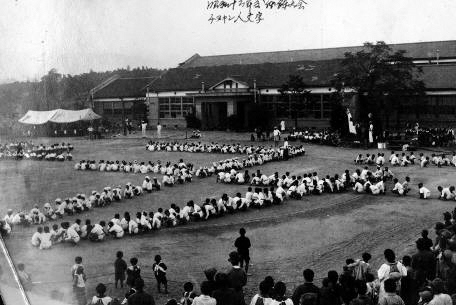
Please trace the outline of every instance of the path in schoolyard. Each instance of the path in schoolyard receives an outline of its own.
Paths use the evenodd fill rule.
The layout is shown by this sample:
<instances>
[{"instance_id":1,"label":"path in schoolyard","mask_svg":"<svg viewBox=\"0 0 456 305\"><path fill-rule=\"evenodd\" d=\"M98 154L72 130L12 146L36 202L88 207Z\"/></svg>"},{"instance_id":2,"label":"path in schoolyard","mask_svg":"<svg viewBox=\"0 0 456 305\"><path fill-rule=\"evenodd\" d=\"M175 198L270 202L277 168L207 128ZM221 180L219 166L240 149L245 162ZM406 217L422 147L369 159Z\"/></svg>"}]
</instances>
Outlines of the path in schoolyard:
<instances>
[{"instance_id":1,"label":"path in schoolyard","mask_svg":"<svg viewBox=\"0 0 456 305\"><path fill-rule=\"evenodd\" d=\"M71 284L70 268L76 255L83 256L88 278L88 295L92 296L96 285L100 282L108 284L108 295L121 297L126 291L113 288L113 265L116 251L123 250L126 259L137 255L149 290L160 304L171 298L181 297L183 283L187 281L198 283L204 279L203 270L209 267L225 270L229 267L227 259L240 227L245 227L253 245L251 273L247 287L247 300L255 292L260 281L267 275L286 282L290 292L302 279L302 269L309 268L315 269L318 286L328 270L341 270L346 258L358 258L364 250L373 253L373 268L379 268L384 248L393 248L400 256L413 252L415 240L423 228L432 230L433 224L441 219L443 212L453 210L455 202L443 202L435 199L424 201L417 200L417 183L424 182L436 197L436 186L455 184L456 168L439 168L433 167L422 169L415 165L407 168L392 168L401 181L408 174L412 179L410 196L398 198L389 192L384 196L355 195L351 192L340 194L304 197L301 201L288 201L283 205L261 210L253 210L203 222L199 222L121 240L111 240L95 244L83 240L78 246L60 244L47 251L35 250L29 243L35 227L16 229L6 242L15 263L24 263L36 282L35 291L41 295L63 294L66 299L70 298ZM3 215L7 208L29 209L37 202L41 207L44 202L102 189L109 185L141 184L145 175L114 173L84 172L73 170L74 163L80 159L177 162L181 158L198 166L235 156L222 154L149 152L145 150L146 139L128 137L116 139L89 141L82 139L39 139L48 143L69 141L75 145L74 162L0 161L0 211ZM155 210L159 207L167 208L172 202L182 206L189 200L197 202L212 196L220 197L223 192L232 195L239 191L244 195L247 187L215 183L215 176L204 179L195 178L192 183L177 186L131 200L124 200L79 216L83 222L88 218L94 222L111 219L115 213ZM268 174L290 171L293 175L316 171L322 176L356 169L353 160L357 153L376 152L305 144L307 152L305 156L284 162L276 162L249 169L250 173L258 169ZM160 254L169 268L170 295L158 295L151 268L155 254ZM241 134L213 132L204 134L202 141L248 144L249 134ZM167 137L183 139L184 134L178 131L165 133ZM66 217L65 221L74 221L75 217Z\"/></svg>"}]
</instances>

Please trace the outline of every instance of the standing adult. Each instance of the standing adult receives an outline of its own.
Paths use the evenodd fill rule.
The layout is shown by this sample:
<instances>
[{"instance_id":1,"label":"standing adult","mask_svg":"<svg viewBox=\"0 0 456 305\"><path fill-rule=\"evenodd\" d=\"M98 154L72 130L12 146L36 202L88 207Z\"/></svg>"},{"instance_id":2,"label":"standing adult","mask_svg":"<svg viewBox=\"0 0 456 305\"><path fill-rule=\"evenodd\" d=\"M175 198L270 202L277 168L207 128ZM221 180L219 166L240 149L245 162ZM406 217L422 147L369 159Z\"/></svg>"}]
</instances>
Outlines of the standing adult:
<instances>
[{"instance_id":1,"label":"standing adult","mask_svg":"<svg viewBox=\"0 0 456 305\"><path fill-rule=\"evenodd\" d=\"M243 228L242 227L239 231L240 236L236 239L234 245L237 249L237 252L239 256L240 260L240 267L243 268L245 262L245 272L249 275L248 273L249 263L250 262L249 249L251 247L251 243L249 238L245 236L246 232L247 231Z\"/></svg>"},{"instance_id":2,"label":"standing adult","mask_svg":"<svg viewBox=\"0 0 456 305\"><path fill-rule=\"evenodd\" d=\"M162 127L160 123L161 122L158 122L157 127L157 137L160 138L161 138L161 133Z\"/></svg>"},{"instance_id":3,"label":"standing adult","mask_svg":"<svg viewBox=\"0 0 456 305\"><path fill-rule=\"evenodd\" d=\"M142 133L142 137L144 138L146 137L146 133L147 123L145 120L142 120L141 127Z\"/></svg>"},{"instance_id":4,"label":"standing adult","mask_svg":"<svg viewBox=\"0 0 456 305\"><path fill-rule=\"evenodd\" d=\"M285 122L283 119L280 123L280 130L283 134L284 133L286 128L285 127Z\"/></svg>"},{"instance_id":5,"label":"standing adult","mask_svg":"<svg viewBox=\"0 0 456 305\"><path fill-rule=\"evenodd\" d=\"M273 136L275 147L277 147L279 142L281 133L275 125L273 132Z\"/></svg>"}]
</instances>

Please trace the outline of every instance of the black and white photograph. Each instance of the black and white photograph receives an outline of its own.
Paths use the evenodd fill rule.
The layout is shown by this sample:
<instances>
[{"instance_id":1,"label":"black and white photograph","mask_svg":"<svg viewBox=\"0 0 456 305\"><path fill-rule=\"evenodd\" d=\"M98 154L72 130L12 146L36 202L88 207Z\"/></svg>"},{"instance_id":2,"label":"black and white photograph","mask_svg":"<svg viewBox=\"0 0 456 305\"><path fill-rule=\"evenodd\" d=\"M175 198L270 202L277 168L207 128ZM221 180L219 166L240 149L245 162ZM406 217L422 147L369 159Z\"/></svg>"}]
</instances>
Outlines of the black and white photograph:
<instances>
[{"instance_id":1,"label":"black and white photograph","mask_svg":"<svg viewBox=\"0 0 456 305\"><path fill-rule=\"evenodd\" d=\"M456 0L0 0L0 305L453 305L456 300Z\"/></svg>"}]
</instances>

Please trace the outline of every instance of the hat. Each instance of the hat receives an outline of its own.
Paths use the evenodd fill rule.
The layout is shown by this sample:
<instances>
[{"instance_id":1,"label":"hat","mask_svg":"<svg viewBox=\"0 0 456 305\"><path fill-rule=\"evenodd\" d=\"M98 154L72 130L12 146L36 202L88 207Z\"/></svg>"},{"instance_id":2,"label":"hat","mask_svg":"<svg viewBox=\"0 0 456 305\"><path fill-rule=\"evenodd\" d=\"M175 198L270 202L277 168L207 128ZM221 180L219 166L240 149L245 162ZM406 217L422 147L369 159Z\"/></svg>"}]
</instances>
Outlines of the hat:
<instances>
[{"instance_id":1,"label":"hat","mask_svg":"<svg viewBox=\"0 0 456 305\"><path fill-rule=\"evenodd\" d=\"M63 201L59 198L58 198L54 200L56 201L54 202L58 202L60 203Z\"/></svg>"},{"instance_id":2,"label":"hat","mask_svg":"<svg viewBox=\"0 0 456 305\"><path fill-rule=\"evenodd\" d=\"M94 195L98 192L94 190L93 190L91 194Z\"/></svg>"}]
</instances>

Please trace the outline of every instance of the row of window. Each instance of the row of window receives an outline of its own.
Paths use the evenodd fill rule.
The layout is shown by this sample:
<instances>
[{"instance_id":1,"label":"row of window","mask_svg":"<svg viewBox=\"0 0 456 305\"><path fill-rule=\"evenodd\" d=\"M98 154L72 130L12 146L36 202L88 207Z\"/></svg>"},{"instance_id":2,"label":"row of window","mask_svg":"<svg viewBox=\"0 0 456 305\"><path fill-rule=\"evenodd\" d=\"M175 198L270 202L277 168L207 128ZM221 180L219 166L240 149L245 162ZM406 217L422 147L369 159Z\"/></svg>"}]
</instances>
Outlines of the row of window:
<instances>
[{"instance_id":1,"label":"row of window","mask_svg":"<svg viewBox=\"0 0 456 305\"><path fill-rule=\"evenodd\" d=\"M159 107L159 118L183 118L188 114L193 112L194 102L193 97L164 97L158 99Z\"/></svg>"},{"instance_id":2,"label":"row of window","mask_svg":"<svg viewBox=\"0 0 456 305\"><path fill-rule=\"evenodd\" d=\"M331 103L327 100L325 95L312 95L305 99L298 100L290 96L274 95L264 95L260 97L260 103L265 105L271 112L273 112L275 117L280 118L295 118L296 116L299 118L306 118L325 119L330 117L331 111Z\"/></svg>"}]
</instances>

